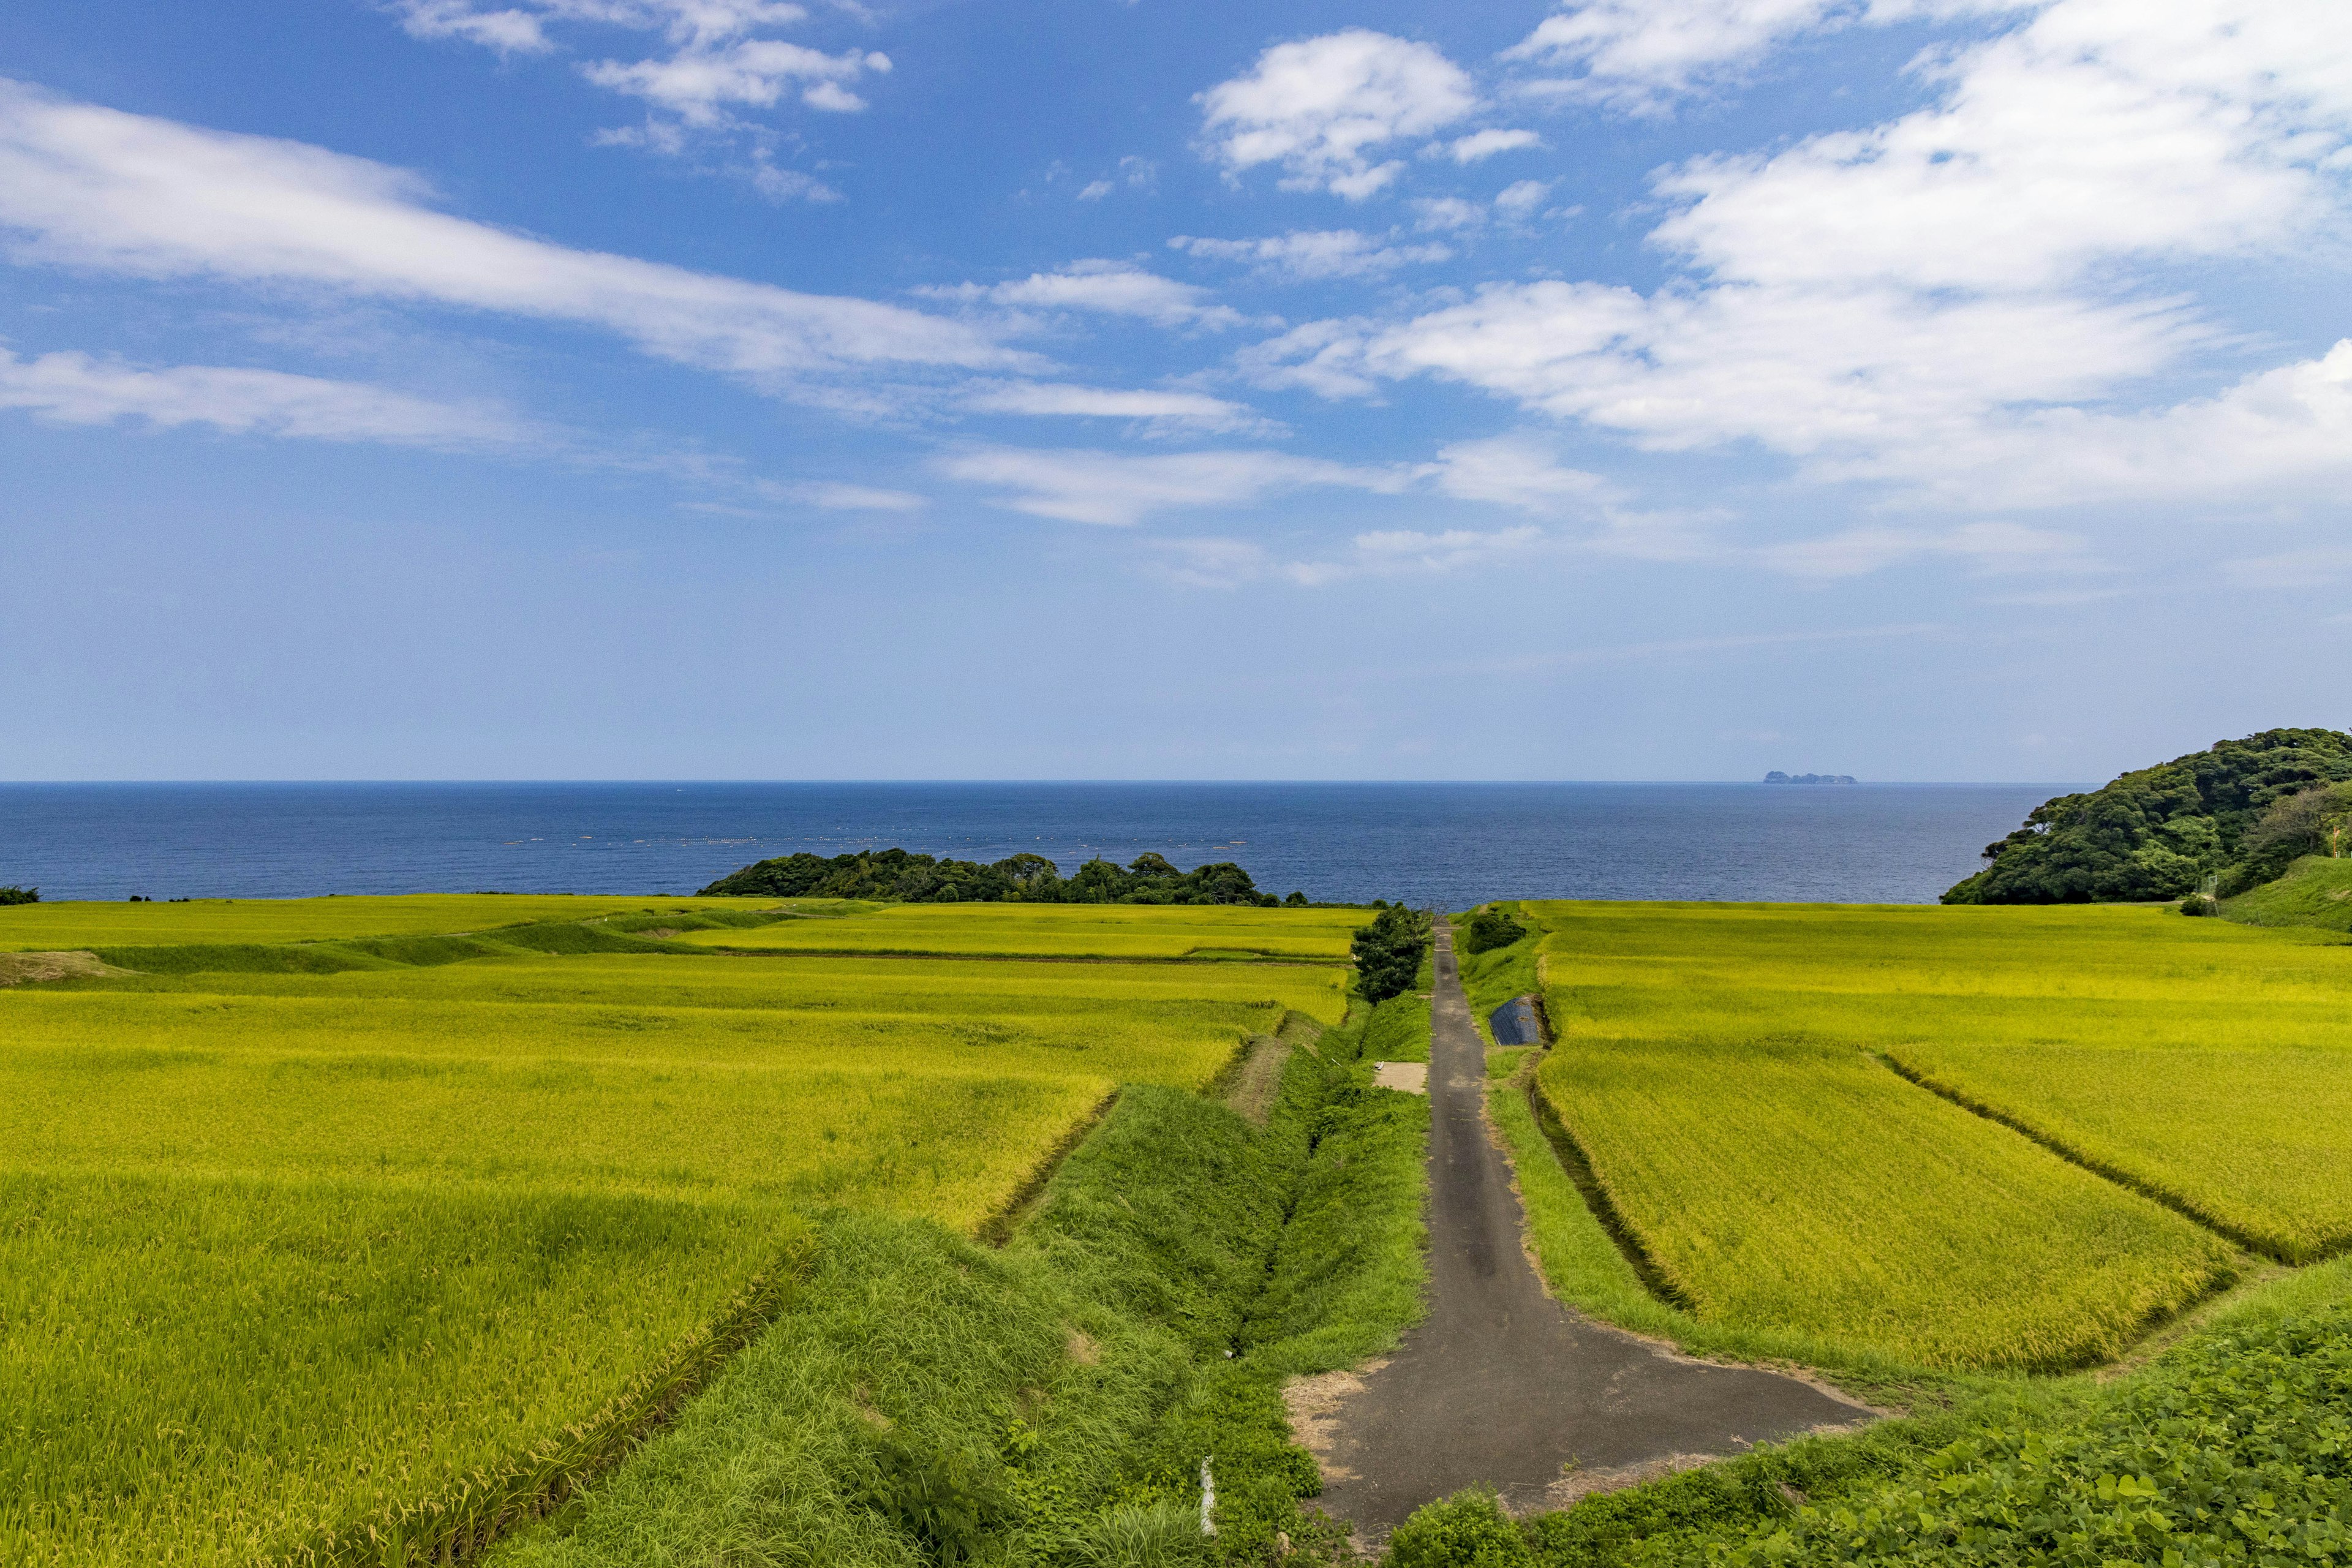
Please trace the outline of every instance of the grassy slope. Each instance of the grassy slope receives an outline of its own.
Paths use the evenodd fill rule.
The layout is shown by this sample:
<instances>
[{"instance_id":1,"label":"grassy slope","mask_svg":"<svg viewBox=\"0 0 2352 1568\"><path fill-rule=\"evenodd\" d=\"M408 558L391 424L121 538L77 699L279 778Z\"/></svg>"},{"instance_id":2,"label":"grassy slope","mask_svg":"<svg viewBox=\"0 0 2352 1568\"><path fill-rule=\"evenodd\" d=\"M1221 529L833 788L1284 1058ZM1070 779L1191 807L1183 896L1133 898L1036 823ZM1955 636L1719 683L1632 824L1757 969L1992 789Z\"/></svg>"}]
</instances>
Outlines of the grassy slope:
<instances>
[{"instance_id":1,"label":"grassy slope","mask_svg":"<svg viewBox=\"0 0 2352 1568\"><path fill-rule=\"evenodd\" d=\"M1309 1539L1296 1500L1315 1488L1312 1462L1287 1440L1278 1393L1286 1376L1344 1364L1384 1348L1417 1310L1424 1107L1417 1099L1367 1089L1352 1028L1290 1055L1274 1112L1262 1131L1218 1105L1171 1090L1133 1089L1053 1178L1037 1210L1002 1253L973 1247L924 1224L860 1215L830 1221L816 1271L799 1306L606 1485L502 1551L508 1568L581 1568L646 1562L889 1564L954 1562L981 1550L1016 1563L1058 1561L1122 1541L1157 1542L1175 1563L1198 1555L1196 1478L1202 1456L1214 1456L1221 1547L1232 1561L1263 1561L1278 1531Z\"/></svg>"},{"instance_id":2,"label":"grassy slope","mask_svg":"<svg viewBox=\"0 0 2352 1568\"><path fill-rule=\"evenodd\" d=\"M2221 903L2222 913L2232 921L2259 926L2302 926L2336 931L2352 931L2352 859L2313 857L2298 860L2284 877Z\"/></svg>"}]
</instances>

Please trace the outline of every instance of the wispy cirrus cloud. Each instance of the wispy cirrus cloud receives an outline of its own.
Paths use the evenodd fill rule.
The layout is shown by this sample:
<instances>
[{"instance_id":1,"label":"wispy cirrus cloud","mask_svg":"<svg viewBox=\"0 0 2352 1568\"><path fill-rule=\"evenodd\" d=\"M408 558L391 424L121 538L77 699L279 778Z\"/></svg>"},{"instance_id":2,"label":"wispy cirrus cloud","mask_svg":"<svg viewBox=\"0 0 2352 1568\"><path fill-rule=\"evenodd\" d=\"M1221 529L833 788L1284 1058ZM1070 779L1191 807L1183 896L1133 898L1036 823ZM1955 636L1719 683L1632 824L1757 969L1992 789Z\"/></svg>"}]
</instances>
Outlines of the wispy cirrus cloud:
<instances>
[{"instance_id":1,"label":"wispy cirrus cloud","mask_svg":"<svg viewBox=\"0 0 2352 1568\"><path fill-rule=\"evenodd\" d=\"M1281 433L1282 427L1243 405L1196 391L1168 388L1108 388L1058 383L1017 382L981 384L968 394L963 405L973 412L1043 416L1121 419L1132 422L1149 435L1213 434L1265 435Z\"/></svg>"},{"instance_id":2,"label":"wispy cirrus cloud","mask_svg":"<svg viewBox=\"0 0 2352 1568\"><path fill-rule=\"evenodd\" d=\"M1353 229L1295 230L1280 235L1247 239L1223 239L1181 236L1170 239L1169 246L1200 258L1248 264L1262 274L1300 280L1374 277L1409 267L1439 263L1451 258L1455 252L1443 242L1397 243L1393 235L1370 235Z\"/></svg>"},{"instance_id":3,"label":"wispy cirrus cloud","mask_svg":"<svg viewBox=\"0 0 2352 1568\"><path fill-rule=\"evenodd\" d=\"M1203 327L1214 330L1240 325L1246 320L1239 311L1213 301L1208 289L1154 274L1126 261L1086 258L1055 270L989 284L974 282L921 287L915 291L925 298L1025 310L1074 311L1138 318L1163 327Z\"/></svg>"},{"instance_id":4,"label":"wispy cirrus cloud","mask_svg":"<svg viewBox=\"0 0 2352 1568\"><path fill-rule=\"evenodd\" d=\"M252 368L190 365L143 367L74 351L55 352L27 360L0 349L0 408L21 410L57 423L92 426L133 422L162 430L203 426L226 433L337 442L364 442L448 451L545 449L563 442L561 434L486 400L443 400L361 383Z\"/></svg>"},{"instance_id":5,"label":"wispy cirrus cloud","mask_svg":"<svg viewBox=\"0 0 2352 1568\"><path fill-rule=\"evenodd\" d=\"M134 277L196 279L249 287L299 287L397 304L425 305L605 329L655 357L730 375L777 395L831 397L824 384L948 371L1022 371L1036 363L974 325L877 300L813 294L538 239L437 210L430 185L411 173L295 142L221 132L73 101L0 79L0 234L16 259Z\"/></svg>"}]
</instances>

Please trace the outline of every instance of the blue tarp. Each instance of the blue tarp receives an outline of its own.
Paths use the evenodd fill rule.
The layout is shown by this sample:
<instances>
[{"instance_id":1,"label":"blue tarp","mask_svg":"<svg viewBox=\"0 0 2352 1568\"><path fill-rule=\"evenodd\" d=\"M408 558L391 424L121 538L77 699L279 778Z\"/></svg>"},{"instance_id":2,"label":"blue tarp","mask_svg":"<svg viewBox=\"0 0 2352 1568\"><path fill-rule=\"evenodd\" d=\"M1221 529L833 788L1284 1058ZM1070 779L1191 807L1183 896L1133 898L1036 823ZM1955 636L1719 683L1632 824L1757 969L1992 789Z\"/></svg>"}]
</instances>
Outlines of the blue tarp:
<instances>
[{"instance_id":1,"label":"blue tarp","mask_svg":"<svg viewBox=\"0 0 2352 1568\"><path fill-rule=\"evenodd\" d=\"M1494 1010L1489 1020L1495 1040L1499 1046L1542 1045L1543 1032L1534 996L1523 995L1505 1004Z\"/></svg>"}]
</instances>

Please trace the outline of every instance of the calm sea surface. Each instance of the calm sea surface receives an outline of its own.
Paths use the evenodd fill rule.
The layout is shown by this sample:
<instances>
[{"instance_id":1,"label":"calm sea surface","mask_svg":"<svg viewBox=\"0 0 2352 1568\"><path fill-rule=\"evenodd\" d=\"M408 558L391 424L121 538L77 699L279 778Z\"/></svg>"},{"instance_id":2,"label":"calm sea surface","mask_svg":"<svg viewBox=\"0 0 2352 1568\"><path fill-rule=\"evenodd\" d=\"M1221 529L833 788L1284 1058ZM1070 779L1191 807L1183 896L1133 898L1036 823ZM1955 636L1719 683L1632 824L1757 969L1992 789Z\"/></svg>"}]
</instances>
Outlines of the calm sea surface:
<instances>
[{"instance_id":1,"label":"calm sea surface","mask_svg":"<svg viewBox=\"0 0 2352 1568\"><path fill-rule=\"evenodd\" d=\"M47 900L462 891L688 892L751 860L806 850L824 855L888 846L987 861L1028 849L1057 861L1066 874L1097 853L1123 862L1153 849L1182 867L1232 858L1271 891L1332 900L1398 899L1456 909L1495 897L1927 902L1977 866L1979 851L2063 785L1870 785L1834 787L1696 784L0 784L0 883L37 884Z\"/></svg>"}]
</instances>

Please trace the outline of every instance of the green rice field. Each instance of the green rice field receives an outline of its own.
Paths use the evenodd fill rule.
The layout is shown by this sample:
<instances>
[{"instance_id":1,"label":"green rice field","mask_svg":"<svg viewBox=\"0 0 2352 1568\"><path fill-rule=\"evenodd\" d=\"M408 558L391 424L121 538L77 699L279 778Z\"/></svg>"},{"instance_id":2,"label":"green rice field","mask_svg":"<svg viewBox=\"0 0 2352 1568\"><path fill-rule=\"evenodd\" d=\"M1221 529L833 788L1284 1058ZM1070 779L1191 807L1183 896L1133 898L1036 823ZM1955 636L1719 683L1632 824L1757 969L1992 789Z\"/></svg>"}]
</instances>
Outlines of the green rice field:
<instances>
[{"instance_id":1,"label":"green rice field","mask_svg":"<svg viewBox=\"0 0 2352 1568\"><path fill-rule=\"evenodd\" d=\"M697 931L679 938L693 944L746 950L1081 958L1248 958L1346 962L1352 932L1364 922L1363 910L1341 909L1273 909L1217 906L1058 905L1054 904L898 904L836 919L783 921L744 931Z\"/></svg>"},{"instance_id":2,"label":"green rice field","mask_svg":"<svg viewBox=\"0 0 2352 1568\"><path fill-rule=\"evenodd\" d=\"M173 970L0 989L0 1560L12 1563L373 1563L457 1520L488 1521L606 1453L791 1298L813 1245L808 1215L838 1205L929 1217L971 1234L997 1215L1123 1083L1201 1089L1293 1012L1334 1024L1346 1015L1346 971L1332 964L1068 963L676 952L492 957L318 974L253 970L249 944L496 929L492 920L611 919L692 909L693 901L476 899L29 907L47 922L0 926L0 942L170 952ZM1186 951L1202 926L1155 939L1148 917L1125 928L1137 944Z\"/></svg>"},{"instance_id":3,"label":"green rice field","mask_svg":"<svg viewBox=\"0 0 2352 1568\"><path fill-rule=\"evenodd\" d=\"M1983 909L1538 903L1546 1004L1561 1039L1537 1076L1540 1094L1586 1158L1597 1193L1667 1287L1701 1321L1770 1330L1828 1346L1866 1344L1934 1367L2063 1367L2112 1357L2154 1322L2229 1282L2242 1268L2226 1230L2288 1258L2315 1257L2345 1244L2352 1166L2352 1037L2342 1002L2352 986L2352 947L2324 932L2255 931L2143 907ZM1938 1096L1896 1068L1952 1090Z\"/></svg>"}]
</instances>

